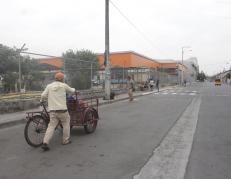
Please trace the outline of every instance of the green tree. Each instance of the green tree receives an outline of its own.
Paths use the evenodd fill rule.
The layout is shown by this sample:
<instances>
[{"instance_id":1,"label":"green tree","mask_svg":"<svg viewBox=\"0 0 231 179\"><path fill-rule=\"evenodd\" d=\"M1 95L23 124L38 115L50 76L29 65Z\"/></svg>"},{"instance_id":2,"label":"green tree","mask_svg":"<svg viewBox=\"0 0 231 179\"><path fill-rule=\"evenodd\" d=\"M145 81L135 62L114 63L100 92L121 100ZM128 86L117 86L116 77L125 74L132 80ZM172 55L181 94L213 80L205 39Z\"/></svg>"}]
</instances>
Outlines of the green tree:
<instances>
[{"instance_id":1,"label":"green tree","mask_svg":"<svg viewBox=\"0 0 231 179\"><path fill-rule=\"evenodd\" d=\"M3 82L2 80L3 86L2 84L3 88L1 91L3 90L5 92L15 91L15 90L18 85L18 80L19 76L18 74L19 68L18 70L19 61L19 57L21 61L22 79L22 87L25 85L27 89L32 90L41 90L41 80L44 79L44 74L40 71L44 69L41 65L38 64L36 60L31 58L28 56L23 56L19 55L19 54L15 48L11 48L0 44L0 76L3 77Z\"/></svg>"},{"instance_id":2,"label":"green tree","mask_svg":"<svg viewBox=\"0 0 231 179\"><path fill-rule=\"evenodd\" d=\"M3 78L3 87L5 92L11 92L15 91L16 84L18 79L18 74L14 72L7 72L9 73L5 73L3 76L2 74Z\"/></svg>"},{"instance_id":3,"label":"green tree","mask_svg":"<svg viewBox=\"0 0 231 179\"><path fill-rule=\"evenodd\" d=\"M17 73L18 69L18 63L19 55L14 48L10 48L1 44L0 45L0 74L3 78L3 82L2 80L3 86L3 91L7 92L14 91L15 89L15 85L17 82L18 77Z\"/></svg>"},{"instance_id":4,"label":"green tree","mask_svg":"<svg viewBox=\"0 0 231 179\"><path fill-rule=\"evenodd\" d=\"M18 60L19 56L17 52L13 49L8 47L1 44L0 45L0 74L6 74L8 72L16 72L18 69Z\"/></svg>"},{"instance_id":5,"label":"green tree","mask_svg":"<svg viewBox=\"0 0 231 179\"><path fill-rule=\"evenodd\" d=\"M91 85L91 73L93 77L99 69L99 65L96 54L89 50L83 50L75 50L77 51L70 50L66 51L68 52L63 53L63 57L65 62L65 69L67 82L72 86L76 88L77 89L89 89Z\"/></svg>"}]
</instances>

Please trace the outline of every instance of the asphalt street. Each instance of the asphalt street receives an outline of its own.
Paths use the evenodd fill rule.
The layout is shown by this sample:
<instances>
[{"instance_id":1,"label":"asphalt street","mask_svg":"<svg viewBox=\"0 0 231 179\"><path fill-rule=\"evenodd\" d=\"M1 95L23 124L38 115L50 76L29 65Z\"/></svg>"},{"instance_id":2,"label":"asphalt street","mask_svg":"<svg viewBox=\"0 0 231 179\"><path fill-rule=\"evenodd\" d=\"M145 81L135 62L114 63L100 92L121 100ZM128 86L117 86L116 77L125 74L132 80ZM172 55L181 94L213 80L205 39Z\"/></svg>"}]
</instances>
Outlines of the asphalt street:
<instances>
[{"instance_id":1,"label":"asphalt street","mask_svg":"<svg viewBox=\"0 0 231 179\"><path fill-rule=\"evenodd\" d=\"M190 158L186 174L184 179L226 179L231 178L231 86L224 85L215 87L214 84L208 83L203 85L201 89L202 101L199 116L197 130L194 137L194 141Z\"/></svg>"},{"instance_id":2,"label":"asphalt street","mask_svg":"<svg viewBox=\"0 0 231 179\"><path fill-rule=\"evenodd\" d=\"M198 83L188 87L180 87L160 93L155 93L137 98L134 102L123 101L99 107L100 115L100 119L99 124L95 133L89 135L85 134L83 128L74 128L71 132L73 144L65 146L61 146L61 130L56 131L51 144L51 150L48 152L44 152L39 148L31 148L25 141L23 135L24 125L20 125L13 127L0 130L0 179L14 179L18 178L31 179L54 179L69 178L88 179L92 178L99 179L109 179L132 178L139 173L148 162L153 155L153 151L164 143L170 132L181 118L185 112L196 98L200 97L201 101L198 118L197 127L192 145L192 151L190 155L185 176L186 179L220 178L229 178L230 174L230 143L230 112L229 108L231 101L230 94L231 90L228 86L216 87L209 83Z\"/></svg>"}]
</instances>

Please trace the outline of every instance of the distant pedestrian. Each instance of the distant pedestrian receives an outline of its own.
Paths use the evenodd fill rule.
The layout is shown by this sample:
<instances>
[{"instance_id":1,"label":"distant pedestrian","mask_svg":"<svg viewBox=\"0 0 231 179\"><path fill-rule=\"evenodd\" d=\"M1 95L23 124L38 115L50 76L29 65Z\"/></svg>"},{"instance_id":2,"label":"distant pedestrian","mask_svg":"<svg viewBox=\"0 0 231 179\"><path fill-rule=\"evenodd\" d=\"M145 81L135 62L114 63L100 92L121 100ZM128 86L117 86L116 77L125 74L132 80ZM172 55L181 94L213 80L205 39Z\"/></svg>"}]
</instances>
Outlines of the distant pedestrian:
<instances>
[{"instance_id":1,"label":"distant pedestrian","mask_svg":"<svg viewBox=\"0 0 231 179\"><path fill-rule=\"evenodd\" d=\"M63 137L62 144L65 145L71 143L70 138L70 118L69 114L67 110L66 99L66 94L67 92L74 93L75 89L70 87L62 81L64 81L64 74L59 72L60 73L56 73L55 78L56 81L52 82L52 83L47 85L41 96L41 102L45 100L46 99L48 99L48 108L50 117L50 121L44 137L43 142L42 149L45 151L49 150L48 146L51 139L53 135L55 129L59 123L60 121L63 127Z\"/></svg>"},{"instance_id":2,"label":"distant pedestrian","mask_svg":"<svg viewBox=\"0 0 231 179\"><path fill-rule=\"evenodd\" d=\"M156 82L156 87L159 93L159 79L157 79Z\"/></svg>"},{"instance_id":3,"label":"distant pedestrian","mask_svg":"<svg viewBox=\"0 0 231 179\"><path fill-rule=\"evenodd\" d=\"M184 83L185 88L186 86L186 84L187 82L185 78Z\"/></svg>"},{"instance_id":4,"label":"distant pedestrian","mask_svg":"<svg viewBox=\"0 0 231 179\"><path fill-rule=\"evenodd\" d=\"M132 78L130 77L132 76L128 76L127 79L127 87L129 99L129 101L133 101L133 92L135 89L134 82Z\"/></svg>"},{"instance_id":5,"label":"distant pedestrian","mask_svg":"<svg viewBox=\"0 0 231 179\"><path fill-rule=\"evenodd\" d=\"M153 91L154 85L154 80L151 79L149 83L150 90Z\"/></svg>"}]
</instances>

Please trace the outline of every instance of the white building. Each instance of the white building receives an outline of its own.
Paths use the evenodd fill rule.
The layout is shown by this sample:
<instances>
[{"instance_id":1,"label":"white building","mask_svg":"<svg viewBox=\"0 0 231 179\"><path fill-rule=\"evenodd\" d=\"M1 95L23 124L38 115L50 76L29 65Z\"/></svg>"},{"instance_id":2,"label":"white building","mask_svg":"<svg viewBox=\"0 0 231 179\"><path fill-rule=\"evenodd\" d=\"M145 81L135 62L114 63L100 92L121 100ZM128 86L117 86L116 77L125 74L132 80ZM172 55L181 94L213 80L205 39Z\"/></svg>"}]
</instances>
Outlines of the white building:
<instances>
[{"instance_id":1,"label":"white building","mask_svg":"<svg viewBox=\"0 0 231 179\"><path fill-rule=\"evenodd\" d=\"M199 73L199 67L198 62L196 57L192 57L188 59L183 61L183 63L187 68L186 75L185 73L185 78L188 82L192 82L196 81L198 73Z\"/></svg>"}]
</instances>

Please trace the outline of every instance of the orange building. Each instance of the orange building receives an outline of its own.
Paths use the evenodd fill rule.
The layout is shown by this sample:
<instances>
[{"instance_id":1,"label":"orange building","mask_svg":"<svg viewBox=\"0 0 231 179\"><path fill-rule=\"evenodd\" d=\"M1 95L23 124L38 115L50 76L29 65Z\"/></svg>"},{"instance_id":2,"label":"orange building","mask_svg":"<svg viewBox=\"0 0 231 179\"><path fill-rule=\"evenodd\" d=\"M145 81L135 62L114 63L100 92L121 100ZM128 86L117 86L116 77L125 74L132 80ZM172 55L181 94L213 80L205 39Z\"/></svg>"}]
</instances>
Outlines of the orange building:
<instances>
[{"instance_id":1,"label":"orange building","mask_svg":"<svg viewBox=\"0 0 231 179\"><path fill-rule=\"evenodd\" d=\"M180 71L181 69L186 70L186 66L182 67L182 64L177 62L173 60L160 60L158 61L140 54L132 51L125 51L123 52L118 52L110 53L109 61L110 59L111 68L119 67L122 68L147 68L158 69L156 68L168 69L171 71L170 69L174 69L179 67ZM44 58L39 60L39 64L48 64L54 66L58 68L62 68L64 63L62 58L57 57L55 58ZM104 54L100 53L102 54L97 54L99 63L102 70L104 67Z\"/></svg>"},{"instance_id":2,"label":"orange building","mask_svg":"<svg viewBox=\"0 0 231 179\"><path fill-rule=\"evenodd\" d=\"M110 53L110 57L109 57L111 69L112 69L112 78L118 78L114 75L116 72L113 73L113 70L117 70L119 68L125 69L130 75L132 75L135 80L140 82L145 81L152 78L158 78L159 74L158 71L163 72L172 76L178 76L180 75L179 71L186 71L187 69L186 67L179 62L172 60L158 60L158 61L140 54L133 51L126 51L122 52L118 52ZM41 64L49 64L61 69L63 66L63 60L60 56L60 58L48 58L39 60L40 65ZM105 54L101 53L97 55L100 66L100 79L104 79L104 55Z\"/></svg>"},{"instance_id":3,"label":"orange building","mask_svg":"<svg viewBox=\"0 0 231 179\"><path fill-rule=\"evenodd\" d=\"M124 52L120 52L110 53L110 58L109 56L110 63L112 68L116 67L127 68L155 68L159 67L159 62L150 58L137 53L132 51L126 51ZM104 67L104 54L98 54L98 58L100 66Z\"/></svg>"},{"instance_id":4,"label":"orange building","mask_svg":"<svg viewBox=\"0 0 231 179\"><path fill-rule=\"evenodd\" d=\"M39 62L37 63L42 64L48 64L56 67L57 68L62 68L64 63L62 58L55 57L57 58L47 58L39 59Z\"/></svg>"},{"instance_id":5,"label":"orange building","mask_svg":"<svg viewBox=\"0 0 231 179\"><path fill-rule=\"evenodd\" d=\"M123 52L120 52L110 53L110 58L109 56L110 63L112 68L116 67L127 68L158 68L160 65L160 63L155 60L132 51L127 51ZM58 58L49 58L41 59L39 60L39 64L47 64L60 68L64 67L63 66L63 60L64 59L56 57ZM104 54L97 54L99 63L101 68L104 68Z\"/></svg>"},{"instance_id":6,"label":"orange building","mask_svg":"<svg viewBox=\"0 0 231 179\"><path fill-rule=\"evenodd\" d=\"M182 64L178 64L176 61L172 60L162 60L160 61L159 62L159 71L168 73L173 74L175 73L176 75L178 67Z\"/></svg>"},{"instance_id":7,"label":"orange building","mask_svg":"<svg viewBox=\"0 0 231 179\"><path fill-rule=\"evenodd\" d=\"M154 79L161 78L161 81L168 81L170 78L173 83L177 83L179 79L178 79L181 74L180 71L185 71L188 69L179 62L172 60L158 60L158 61L140 54L133 51L125 51L123 52L118 52L110 53L110 57L109 57L111 69L111 76L112 80L121 78L121 74L123 79L128 75L132 76L136 82L144 82L150 79ZM39 60L39 64L48 64L56 67L57 68L62 69L64 64L63 62L63 58L57 58L48 58ZM97 79L104 80L105 73L104 68L105 68L104 63L104 53L99 53L101 54L97 54L98 60L100 66L100 70L98 71L98 75Z\"/></svg>"}]
</instances>

